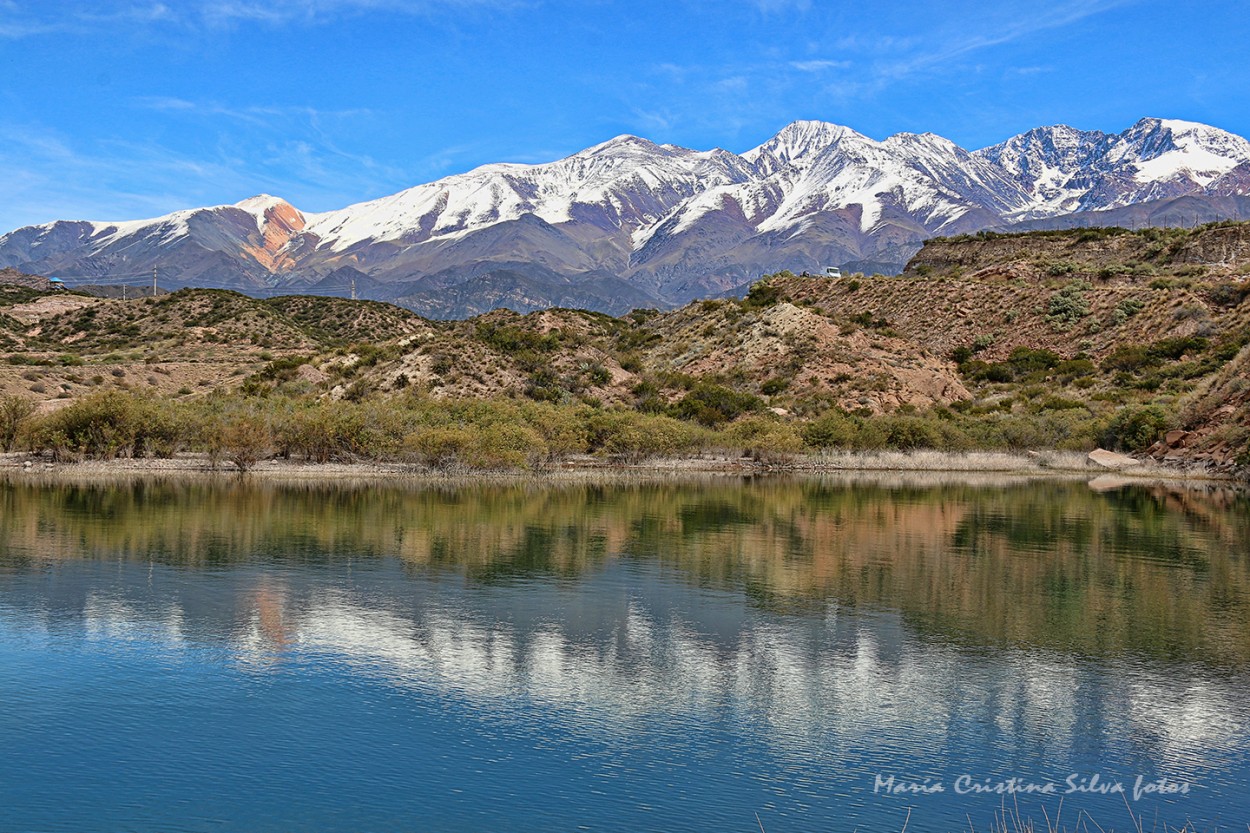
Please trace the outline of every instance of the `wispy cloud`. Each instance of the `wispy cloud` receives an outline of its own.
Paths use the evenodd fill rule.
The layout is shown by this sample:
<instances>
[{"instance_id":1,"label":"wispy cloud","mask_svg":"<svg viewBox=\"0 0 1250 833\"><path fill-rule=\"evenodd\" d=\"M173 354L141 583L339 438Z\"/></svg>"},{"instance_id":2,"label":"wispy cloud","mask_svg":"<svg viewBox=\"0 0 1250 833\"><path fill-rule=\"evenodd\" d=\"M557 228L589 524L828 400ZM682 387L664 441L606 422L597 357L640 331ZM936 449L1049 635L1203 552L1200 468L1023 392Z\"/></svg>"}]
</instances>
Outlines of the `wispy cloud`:
<instances>
[{"instance_id":1,"label":"wispy cloud","mask_svg":"<svg viewBox=\"0 0 1250 833\"><path fill-rule=\"evenodd\" d=\"M196 183L211 179L223 184L238 183L239 176L233 165L221 160L211 162L182 158L161 147L109 143L90 149L75 146L69 138L39 125L0 125L0 168L6 177L6 199L0 211L0 228L7 230L21 225L58 219L116 219L159 215L187 205L178 198L196 187Z\"/></svg>"},{"instance_id":2,"label":"wispy cloud","mask_svg":"<svg viewBox=\"0 0 1250 833\"><path fill-rule=\"evenodd\" d=\"M111 11L102 11L95 5L82 5L65 9L54 9L51 14L44 6L32 6L11 1L0 3L0 38L15 39L54 34L87 33L118 24L139 25L172 22L178 18L173 9L164 3L136 3Z\"/></svg>"},{"instance_id":3,"label":"wispy cloud","mask_svg":"<svg viewBox=\"0 0 1250 833\"><path fill-rule=\"evenodd\" d=\"M356 133L364 125L375 121L378 114L367 108L326 109L307 105L276 104L232 106L213 101L195 101L174 97L143 97L135 100L135 106L168 114L171 118L194 119L216 129L223 143L233 144L239 141L238 128L250 129L250 135L262 139L270 155L285 160L285 166L306 180L315 182L335 173L334 168L347 165L361 172L390 181L402 181L409 174L406 170L380 162L373 157L345 149L335 137L343 133Z\"/></svg>"},{"instance_id":4,"label":"wispy cloud","mask_svg":"<svg viewBox=\"0 0 1250 833\"><path fill-rule=\"evenodd\" d=\"M953 14L928 24L924 30L899 28L886 32L865 31L824 37L815 29L803 48L807 55L787 56L756 49L761 58L727 63L660 63L650 67L650 76L622 93L640 128L654 127L667 132L718 124L748 123L758 117L780 121L795 117L797 103L801 111L875 100L893 87L926 76L976 72L972 59L991 49L1038 38L1045 33L1074 26L1093 17L1143 0L1063 0L1043 7L1013 2L970 25L967 16ZM1051 71L1051 67L1029 65L1001 71L1020 78ZM836 32L839 28L828 21L824 23ZM768 7L779 10L779 2Z\"/></svg>"},{"instance_id":5,"label":"wispy cloud","mask_svg":"<svg viewBox=\"0 0 1250 833\"><path fill-rule=\"evenodd\" d=\"M970 29L964 27L944 33L932 39L940 45L934 49L917 49L897 60L882 61L875 65L875 73L880 81L902 79L923 71L949 64L973 53L1022 40L1045 31L1068 27L1096 15L1139 2L1139 0L1081 0L1081 2L1067 2L1035 6L1032 14L1016 15L1009 20L989 20L983 29Z\"/></svg>"},{"instance_id":6,"label":"wispy cloud","mask_svg":"<svg viewBox=\"0 0 1250 833\"><path fill-rule=\"evenodd\" d=\"M233 122L234 129L207 130L207 147L181 148L129 137L82 141L41 125L0 123L0 172L5 182L6 199L0 207L0 233L19 226L56 219L127 219L159 215L185 207L233 202L262 191L284 196L305 210L324 210L394 192L413 183L410 172L341 146L323 123L336 117L309 108L269 107L274 114L267 122L257 107L235 113L226 108L214 116L212 108L171 98L158 105L187 118L217 118Z\"/></svg>"},{"instance_id":7,"label":"wispy cloud","mask_svg":"<svg viewBox=\"0 0 1250 833\"><path fill-rule=\"evenodd\" d=\"M488 8L514 8L524 4L520 0L219 0L202 4L197 13L208 22L256 21L272 23L283 23L301 21L312 23L323 22L347 15L374 13L421 15L451 9Z\"/></svg>"},{"instance_id":8,"label":"wispy cloud","mask_svg":"<svg viewBox=\"0 0 1250 833\"><path fill-rule=\"evenodd\" d=\"M679 119L673 112L663 109L649 109L642 106L632 106L631 111L632 119L635 125L644 132L654 132L665 133L669 131L678 123Z\"/></svg>"},{"instance_id":9,"label":"wispy cloud","mask_svg":"<svg viewBox=\"0 0 1250 833\"><path fill-rule=\"evenodd\" d=\"M1022 77L1033 76L1056 71L1054 66L1043 66L1037 65L1035 66L1027 66L1013 67L1008 69L1005 74L1009 76Z\"/></svg>"},{"instance_id":10,"label":"wispy cloud","mask_svg":"<svg viewBox=\"0 0 1250 833\"><path fill-rule=\"evenodd\" d=\"M271 128L275 119L305 119L314 124L324 119L356 119L375 116L375 111L366 108L326 109L303 105L251 105L235 107L211 101L193 101L177 97L161 96L137 97L133 103L140 108L173 114L209 118L222 117Z\"/></svg>"},{"instance_id":11,"label":"wispy cloud","mask_svg":"<svg viewBox=\"0 0 1250 833\"><path fill-rule=\"evenodd\" d=\"M100 11L97 4L84 2L50 10L41 5L6 0L0 3L0 38L17 39L43 35L72 33L85 34L98 33L116 24L139 25L164 25L182 29L213 28L250 23L279 25L297 23L313 25L330 23L344 17L377 14L416 16L476 9L511 9L532 5L538 0L191 0L175 5L160 2L134 3L113 11Z\"/></svg>"},{"instance_id":12,"label":"wispy cloud","mask_svg":"<svg viewBox=\"0 0 1250 833\"><path fill-rule=\"evenodd\" d=\"M843 60L815 59L814 60L796 61L789 62L789 67L798 71L808 73L820 73L832 70L847 69L853 65L850 61Z\"/></svg>"}]
</instances>

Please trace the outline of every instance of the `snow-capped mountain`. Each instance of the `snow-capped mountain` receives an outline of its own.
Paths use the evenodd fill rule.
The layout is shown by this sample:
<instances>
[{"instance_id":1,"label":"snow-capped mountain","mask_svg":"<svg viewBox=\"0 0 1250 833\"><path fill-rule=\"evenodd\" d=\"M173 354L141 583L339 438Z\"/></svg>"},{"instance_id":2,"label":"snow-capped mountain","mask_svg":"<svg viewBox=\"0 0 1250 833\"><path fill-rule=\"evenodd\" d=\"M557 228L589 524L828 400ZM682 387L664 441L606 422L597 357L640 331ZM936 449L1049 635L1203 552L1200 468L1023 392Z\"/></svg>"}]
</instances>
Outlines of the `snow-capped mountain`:
<instances>
[{"instance_id":1,"label":"snow-capped mountain","mask_svg":"<svg viewBox=\"0 0 1250 833\"><path fill-rule=\"evenodd\" d=\"M1245 138L1190 121L1143 119L1120 135L1081 131L1065 126L1038 128L973 154L1009 173L1029 201L1023 210L1007 215L1008 219L1051 217L1081 211L1103 211L1156 200L1196 194L1226 195L1250 193L1245 187L1250 169L1250 143Z\"/></svg>"},{"instance_id":2,"label":"snow-capped mountain","mask_svg":"<svg viewBox=\"0 0 1250 833\"><path fill-rule=\"evenodd\" d=\"M258 196L233 205L188 210L147 221L112 222L63 221L20 229L0 238L0 264L42 274L107 278L159 270L163 284L226 285L246 290L318 287L355 276L374 294L404 300L421 310L424 297L456 287L488 287L496 270L527 293L523 305L542 306L546 297L603 297L608 287L630 286L629 303L672 303L728 290L769 271L849 264L883 271L900 268L926 237L1031 223L1086 225L1100 217L1170 217L1167 201L1185 197L1186 216L1201 220L1240 212L1250 191L1250 141L1191 121L1144 119L1118 135L1061 126L1038 128L973 153L933 134L899 134L878 142L846 127L815 121L795 122L758 147L739 155L720 149L702 152L624 135L550 164L492 164L337 211L305 214L277 197Z\"/></svg>"},{"instance_id":3,"label":"snow-capped mountain","mask_svg":"<svg viewBox=\"0 0 1250 833\"><path fill-rule=\"evenodd\" d=\"M110 278L148 275L156 267L169 281L182 284L235 285L245 289L264 285L296 266L298 251L293 244L305 225L305 216L283 200L263 194L232 205L178 211L152 220L118 222L62 221L19 229L0 238L0 261L26 264L42 274Z\"/></svg>"}]
</instances>

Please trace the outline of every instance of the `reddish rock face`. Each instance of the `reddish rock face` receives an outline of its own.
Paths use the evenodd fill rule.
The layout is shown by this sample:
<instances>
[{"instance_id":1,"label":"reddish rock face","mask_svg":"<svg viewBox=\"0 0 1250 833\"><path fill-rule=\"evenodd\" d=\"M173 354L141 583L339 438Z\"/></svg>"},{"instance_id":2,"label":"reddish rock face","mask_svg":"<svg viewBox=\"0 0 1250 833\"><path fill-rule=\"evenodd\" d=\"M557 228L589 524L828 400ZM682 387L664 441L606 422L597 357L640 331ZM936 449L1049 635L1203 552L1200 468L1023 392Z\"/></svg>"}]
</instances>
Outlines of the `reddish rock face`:
<instances>
[{"instance_id":1,"label":"reddish rock face","mask_svg":"<svg viewBox=\"0 0 1250 833\"><path fill-rule=\"evenodd\" d=\"M259 245L245 246L244 251L262 265L271 271L277 272L292 267L294 262L286 248L291 239L305 228L306 222L304 215L288 203L280 201L265 210Z\"/></svg>"},{"instance_id":2,"label":"reddish rock face","mask_svg":"<svg viewBox=\"0 0 1250 833\"><path fill-rule=\"evenodd\" d=\"M1185 438L1189 436L1189 432L1182 430L1174 430L1168 432L1165 436L1166 447L1173 448L1183 445Z\"/></svg>"}]
</instances>

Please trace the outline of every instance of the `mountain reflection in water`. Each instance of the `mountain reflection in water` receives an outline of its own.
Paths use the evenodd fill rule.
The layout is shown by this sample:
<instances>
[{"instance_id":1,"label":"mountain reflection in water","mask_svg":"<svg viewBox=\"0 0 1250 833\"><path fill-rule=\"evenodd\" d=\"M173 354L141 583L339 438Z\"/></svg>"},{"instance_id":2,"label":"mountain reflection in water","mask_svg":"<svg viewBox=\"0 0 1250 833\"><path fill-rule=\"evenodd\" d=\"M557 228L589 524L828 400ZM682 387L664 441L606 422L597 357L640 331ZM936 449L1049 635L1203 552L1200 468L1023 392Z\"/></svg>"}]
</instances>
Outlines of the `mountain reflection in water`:
<instances>
[{"instance_id":1,"label":"mountain reflection in water","mask_svg":"<svg viewBox=\"0 0 1250 833\"><path fill-rule=\"evenodd\" d=\"M870 773L908 768L912 775L1031 768L1062 777L1077 767L1122 765L1180 774L1207 785L1208 795L1175 807L1191 817L1209 800L1220 814L1239 807L1232 787L1247 774L1250 713L1243 694L1250 675L1250 515L1244 496L1137 487L1100 495L1073 483L913 488L805 481L748 483L400 489L149 483L84 486L0 485L0 628L16 640L36 644L135 645L174 657L207 650L240 674L279 677L313 668L482 714L539 737L554 723L571 736L626 741L664 727L697 727L712 722L762 745L784 767L816 767L804 777L844 778L828 795L816 790L804 806L875 825ZM956 827L964 808L945 804L934 815Z\"/></svg>"}]
</instances>

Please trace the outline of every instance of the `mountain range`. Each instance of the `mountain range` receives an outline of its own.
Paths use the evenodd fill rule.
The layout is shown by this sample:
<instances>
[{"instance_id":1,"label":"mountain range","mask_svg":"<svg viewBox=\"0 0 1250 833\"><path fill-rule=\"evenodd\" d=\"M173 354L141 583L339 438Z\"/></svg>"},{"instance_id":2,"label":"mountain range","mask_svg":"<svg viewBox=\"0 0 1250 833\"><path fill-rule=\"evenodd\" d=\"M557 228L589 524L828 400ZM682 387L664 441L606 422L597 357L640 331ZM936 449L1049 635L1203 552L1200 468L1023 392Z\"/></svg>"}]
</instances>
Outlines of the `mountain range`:
<instances>
[{"instance_id":1,"label":"mountain range","mask_svg":"<svg viewBox=\"0 0 1250 833\"><path fill-rule=\"evenodd\" d=\"M162 286L221 286L256 294L300 292L380 298L435 317L461 317L504 306L523 311L552 306L575 306L618 313L640 306L669 306L697 298L732 293L768 271L819 271L829 264L867 272L897 273L927 238L973 232L1092 225L1192 225L1216 219L1250 219L1250 141L1225 131L1192 122L1146 118L1118 135L1059 126L1036 128L994 146L971 152L938 135L901 133L879 142L838 124L798 121L745 154L693 150L626 135L545 165L493 164L339 210L310 214L277 197L261 195L230 205L184 210L150 220L110 222L64 220L19 229L0 237L0 266L37 274L105 283L157 270Z\"/></svg>"}]
</instances>

